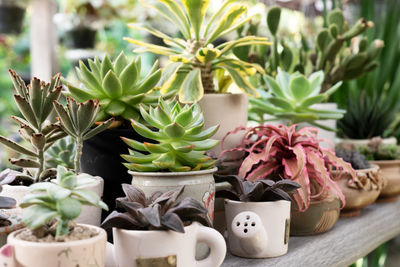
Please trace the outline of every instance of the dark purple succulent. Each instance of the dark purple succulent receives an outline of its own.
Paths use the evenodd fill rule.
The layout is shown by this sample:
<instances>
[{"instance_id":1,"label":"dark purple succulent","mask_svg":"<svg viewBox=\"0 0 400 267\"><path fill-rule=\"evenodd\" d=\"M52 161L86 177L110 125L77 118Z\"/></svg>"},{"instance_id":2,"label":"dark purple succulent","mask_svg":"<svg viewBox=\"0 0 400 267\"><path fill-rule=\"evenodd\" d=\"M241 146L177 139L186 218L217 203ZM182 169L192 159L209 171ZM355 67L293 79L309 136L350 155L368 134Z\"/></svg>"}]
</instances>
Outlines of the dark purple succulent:
<instances>
[{"instance_id":1,"label":"dark purple succulent","mask_svg":"<svg viewBox=\"0 0 400 267\"><path fill-rule=\"evenodd\" d=\"M121 184L126 197L116 199L117 204L117 208L123 209L124 212L113 211L102 223L103 228L108 229L113 227L121 229L132 230L172 230L178 232L184 233L184 227L194 221L199 222L207 226L212 226L207 216L207 210L196 200L189 197L177 202L177 200L184 190L184 186L178 188L164 193L158 191L153 193L150 197L147 197L142 190L129 184Z\"/></svg>"},{"instance_id":2,"label":"dark purple succulent","mask_svg":"<svg viewBox=\"0 0 400 267\"><path fill-rule=\"evenodd\" d=\"M291 198L289 194L299 188L301 188L299 184L293 181L289 180L282 180L275 182L273 180L265 179L261 179L254 182L242 179L242 178L236 175L225 175L227 176L214 175L215 181L218 182L226 182L230 183L232 187L229 189L221 190L216 193L216 198L226 198L232 200L246 202L261 202L282 200L286 200L291 201Z\"/></svg>"}]
</instances>

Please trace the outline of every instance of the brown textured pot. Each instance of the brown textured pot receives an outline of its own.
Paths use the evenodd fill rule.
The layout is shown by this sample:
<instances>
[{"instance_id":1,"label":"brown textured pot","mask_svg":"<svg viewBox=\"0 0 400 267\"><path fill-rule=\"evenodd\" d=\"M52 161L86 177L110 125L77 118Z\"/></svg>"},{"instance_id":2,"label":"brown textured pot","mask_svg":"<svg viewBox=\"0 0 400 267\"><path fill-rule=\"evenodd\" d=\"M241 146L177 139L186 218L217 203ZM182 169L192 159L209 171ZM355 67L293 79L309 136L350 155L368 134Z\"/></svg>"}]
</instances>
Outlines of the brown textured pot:
<instances>
[{"instance_id":1,"label":"brown textured pot","mask_svg":"<svg viewBox=\"0 0 400 267\"><path fill-rule=\"evenodd\" d=\"M334 178L337 182L343 193L345 197L346 201L345 207L341 211L341 217L347 217L356 216L360 214L361 210L367 206L375 202L385 184L386 180L382 176L378 165L372 164L371 168L359 170L356 170L357 177L353 181L349 173L340 174L336 171L332 172Z\"/></svg>"},{"instance_id":2,"label":"brown textured pot","mask_svg":"<svg viewBox=\"0 0 400 267\"><path fill-rule=\"evenodd\" d=\"M293 208L291 212L291 217L290 234L293 236L298 236L311 235L323 233L328 231L332 228L339 218L341 205L340 200L336 197L331 197L320 201L312 200L308 209L303 212L299 212ZM296 206L295 204L291 207Z\"/></svg>"},{"instance_id":3,"label":"brown textured pot","mask_svg":"<svg viewBox=\"0 0 400 267\"><path fill-rule=\"evenodd\" d=\"M376 164L380 167L383 178L385 178L387 182L381 192L379 196L379 201L386 202L396 201L400 193L400 160L381 160L379 161L371 161L372 164Z\"/></svg>"}]
</instances>

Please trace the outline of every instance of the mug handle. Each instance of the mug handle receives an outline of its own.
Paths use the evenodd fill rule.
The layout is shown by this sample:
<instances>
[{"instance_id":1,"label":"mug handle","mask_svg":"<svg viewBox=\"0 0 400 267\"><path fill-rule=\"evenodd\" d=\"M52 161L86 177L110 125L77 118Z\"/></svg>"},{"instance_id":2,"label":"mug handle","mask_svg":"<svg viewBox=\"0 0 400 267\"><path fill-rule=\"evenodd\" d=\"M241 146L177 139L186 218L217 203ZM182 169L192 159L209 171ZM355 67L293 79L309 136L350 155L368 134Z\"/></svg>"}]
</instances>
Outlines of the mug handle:
<instances>
[{"instance_id":1,"label":"mug handle","mask_svg":"<svg viewBox=\"0 0 400 267\"><path fill-rule=\"evenodd\" d=\"M196 266L201 267L220 266L225 258L226 252L226 245L225 240L219 232L212 228L206 227L198 224L197 239L198 243L202 242L206 244L210 247L210 253L208 257L204 259L197 262Z\"/></svg>"}]
</instances>

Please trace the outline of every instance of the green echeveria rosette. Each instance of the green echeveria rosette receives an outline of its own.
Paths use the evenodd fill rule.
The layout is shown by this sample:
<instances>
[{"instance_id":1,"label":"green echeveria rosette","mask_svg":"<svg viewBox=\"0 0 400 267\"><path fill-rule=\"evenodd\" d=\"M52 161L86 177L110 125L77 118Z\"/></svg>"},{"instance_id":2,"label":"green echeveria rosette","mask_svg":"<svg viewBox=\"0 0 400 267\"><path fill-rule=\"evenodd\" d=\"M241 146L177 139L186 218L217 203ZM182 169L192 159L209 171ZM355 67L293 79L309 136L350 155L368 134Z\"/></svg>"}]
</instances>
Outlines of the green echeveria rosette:
<instances>
[{"instance_id":1,"label":"green echeveria rosette","mask_svg":"<svg viewBox=\"0 0 400 267\"><path fill-rule=\"evenodd\" d=\"M76 70L79 79L81 83L80 87L67 83L69 91L67 94L80 102L84 102L90 99L98 99L101 106L101 109L96 120L105 120L111 117L128 120L132 118L136 120L140 120L139 104L148 105L156 105L160 94L156 86L161 77L161 71L158 67L158 62L155 62L147 75L141 75L141 58L139 57L135 60L129 61L122 51L113 63L107 55L101 61L97 58L88 61L89 68L81 61ZM172 96L174 92L162 97L165 98ZM140 79L141 76L145 76L144 78Z\"/></svg>"},{"instance_id":2,"label":"green echeveria rosette","mask_svg":"<svg viewBox=\"0 0 400 267\"><path fill-rule=\"evenodd\" d=\"M131 120L133 129L144 137L155 141L157 143L140 142L121 137L124 142L130 146L133 150L129 149L129 155L120 155L129 163L123 163L129 170L142 172L163 171L171 171L176 172L202 170L212 168L217 162L204 153L218 144L218 140L208 139L215 134L219 127L219 125L203 130L204 126L204 119L199 107L197 104L181 106L176 100L168 101L161 100L156 108L150 107L147 112L141 105L140 110L141 114L146 123L156 130L153 130L135 120Z\"/></svg>"}]
</instances>

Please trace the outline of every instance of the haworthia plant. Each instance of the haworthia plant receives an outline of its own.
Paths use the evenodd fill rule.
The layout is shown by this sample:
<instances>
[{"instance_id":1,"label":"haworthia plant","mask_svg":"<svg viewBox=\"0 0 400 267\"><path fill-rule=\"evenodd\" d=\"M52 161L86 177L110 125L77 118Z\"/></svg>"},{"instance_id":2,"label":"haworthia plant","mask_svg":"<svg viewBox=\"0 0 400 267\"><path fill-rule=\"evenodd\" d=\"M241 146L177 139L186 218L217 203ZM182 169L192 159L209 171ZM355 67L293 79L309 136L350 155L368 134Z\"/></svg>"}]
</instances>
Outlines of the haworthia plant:
<instances>
[{"instance_id":1,"label":"haworthia plant","mask_svg":"<svg viewBox=\"0 0 400 267\"><path fill-rule=\"evenodd\" d=\"M94 61L89 60L89 69L81 60L76 70L81 86L75 86L67 82L69 92L66 94L81 102L91 99L98 99L102 106L96 119L98 121L106 120L111 117L128 120L132 118L136 120L140 119L139 104L157 104L158 98L160 94L156 87L161 77L161 71L158 67L158 63L156 61L148 74L144 75L141 72L141 60L139 56L136 60L129 61L122 51L119 56L112 62L107 54L101 62L97 57ZM164 97L169 97L172 93ZM139 78L145 76L142 80Z\"/></svg>"},{"instance_id":2,"label":"haworthia plant","mask_svg":"<svg viewBox=\"0 0 400 267\"><path fill-rule=\"evenodd\" d=\"M345 111L339 109L330 111L328 110L319 110L312 107L312 105L323 102L325 100L340 87L342 82L339 82L326 91L322 93L322 86L324 79L324 73L320 71L311 74L308 78L298 72L291 74L283 71L278 68L278 75L274 78L268 75L264 76L265 82L270 90L269 92L262 92L263 97L256 99L250 99L250 103L249 114L250 118L264 124L264 114L272 115L277 120L286 120L290 124L305 122L329 130L334 130L323 125L318 124L315 120L338 119L342 118Z\"/></svg>"},{"instance_id":3,"label":"haworthia plant","mask_svg":"<svg viewBox=\"0 0 400 267\"><path fill-rule=\"evenodd\" d=\"M130 146L133 150L129 150L129 155L121 155L129 163L123 163L127 168L134 171L148 172L151 171L176 171L178 172L199 170L212 168L217 162L205 154L206 151L214 147L219 141L210 139L218 129L218 125L204 130L204 119L199 107L197 104L181 106L176 100L168 101L161 100L156 108L150 107L148 112L143 108L141 108L141 114L146 122L156 130L152 130L139 122L132 120L132 126L136 132L144 137L155 141L157 143L141 142L121 137L124 142Z\"/></svg>"},{"instance_id":4,"label":"haworthia plant","mask_svg":"<svg viewBox=\"0 0 400 267\"><path fill-rule=\"evenodd\" d=\"M134 51L141 52L151 52L156 54L168 56L170 61L163 72L160 84L162 92L166 93L177 90L179 91L179 100L183 103L192 103L200 100L204 93L225 93L232 81L242 90L249 95L258 96L257 92L248 80L248 76L253 75L257 72L264 72L260 66L242 61L231 53L234 48L253 44L268 45L267 39L262 37L248 36L214 46L213 42L225 35L235 30L251 20L252 16L246 16L247 10L247 4L238 0L225 0L219 9L206 22L205 15L211 0L184 0L174 1L152 0L150 1L141 1L144 6L151 8L176 25L181 34L182 38L175 38L147 25L135 24L128 24L132 28L145 31L163 40L167 47L147 43L129 38L124 39L143 48Z\"/></svg>"},{"instance_id":5,"label":"haworthia plant","mask_svg":"<svg viewBox=\"0 0 400 267\"><path fill-rule=\"evenodd\" d=\"M83 141L88 139L105 130L110 126L114 119L113 117L101 123L94 127L93 126L96 120L100 107L98 100L89 100L84 103L79 103L67 96L67 107L65 108L58 102L54 100L54 107L60 119L62 129L77 142L74 163L75 172L79 174L81 170L80 157L81 159L83 145Z\"/></svg>"},{"instance_id":6,"label":"haworthia plant","mask_svg":"<svg viewBox=\"0 0 400 267\"><path fill-rule=\"evenodd\" d=\"M49 182L43 182L34 184L30 186L30 193L24 197L20 206L24 208L23 215L23 221L27 227L33 230L37 229L55 220L57 223L55 236L67 235L70 230L70 222L78 217L82 210L83 205L100 207L108 211L107 205L103 202L97 194L92 191L85 189L80 189L80 187L94 182L94 178L87 174L83 174L77 175L73 172L68 170L62 166L58 166L57 171L57 177Z\"/></svg>"},{"instance_id":7,"label":"haworthia plant","mask_svg":"<svg viewBox=\"0 0 400 267\"><path fill-rule=\"evenodd\" d=\"M15 101L23 117L12 116L12 119L18 123L20 127L19 132L20 136L26 141L30 143L30 147L25 147L5 137L0 136L0 143L8 147L23 156L17 159L11 158L10 161L13 165L24 168L24 173L19 176L36 182L41 181L55 174L55 169L46 168L45 161L45 151L52 146L55 141L66 136L58 123L53 123L48 120L49 115L53 110L52 102L57 100L60 96L62 88L60 81L60 74L53 77L50 83L46 83L36 78L33 78L30 85L26 86L23 80L14 71L10 70L10 74L13 82L16 93L14 96Z\"/></svg>"}]
</instances>

